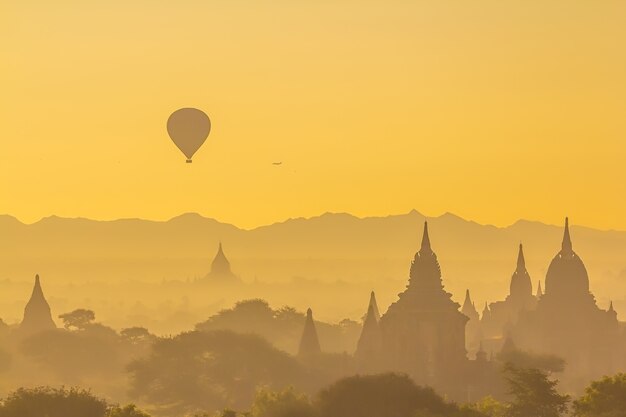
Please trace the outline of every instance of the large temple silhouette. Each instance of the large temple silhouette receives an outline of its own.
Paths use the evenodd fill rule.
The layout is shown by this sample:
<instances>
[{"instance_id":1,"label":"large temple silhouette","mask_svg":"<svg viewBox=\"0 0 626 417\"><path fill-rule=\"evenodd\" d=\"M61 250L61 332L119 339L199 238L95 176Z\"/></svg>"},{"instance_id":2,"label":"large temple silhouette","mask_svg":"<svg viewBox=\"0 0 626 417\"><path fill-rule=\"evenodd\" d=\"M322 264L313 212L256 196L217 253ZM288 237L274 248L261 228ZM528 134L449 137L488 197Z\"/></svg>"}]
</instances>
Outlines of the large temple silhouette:
<instances>
[{"instance_id":1,"label":"large temple silhouette","mask_svg":"<svg viewBox=\"0 0 626 417\"><path fill-rule=\"evenodd\" d=\"M379 319L371 302L363 325L361 337L356 348L355 357L359 373L370 373L391 370L409 374L417 383L431 385L452 398L465 400L472 395L497 393L502 384L493 356L493 346L489 355L485 350L483 341L497 341L497 352L514 349L557 355L565 360L567 377L573 389L579 389L592 378L622 370L626 365L626 337L621 330L612 303L608 310L599 309L589 288L589 279L583 262L573 250L567 218L561 249L549 266L545 280L545 294L539 281L535 296L527 269L522 245L519 246L516 266L510 281L510 292L505 300L486 304L480 317L468 290L461 310L444 289L440 267L435 253L432 249L426 222L421 247L411 264L408 287ZM465 344L472 352L469 356Z\"/></svg>"},{"instance_id":2,"label":"large temple silhouette","mask_svg":"<svg viewBox=\"0 0 626 417\"><path fill-rule=\"evenodd\" d=\"M608 310L603 310L598 307L594 297L589 288L589 278L584 263L574 251L570 235L568 218L566 219L563 239L561 249L550 263L545 280L545 292L538 301L535 309L523 312L512 330L512 336L519 347L536 351L556 354L562 357L570 366L565 369L572 376L599 376L624 366L626 361L624 337L620 332L617 315L611 304Z\"/></svg>"},{"instance_id":3,"label":"large temple silhouette","mask_svg":"<svg viewBox=\"0 0 626 417\"><path fill-rule=\"evenodd\" d=\"M452 395L462 388L458 375L463 374L467 364L467 358L465 346L465 326L468 320L459 310L460 305L451 299L452 295L444 290L440 267L437 257L431 246L427 223L425 223L421 247L414 257L409 274L409 282L406 289L377 322L371 304L368 312L360 341L355 356L361 359L360 368L362 372L385 370L391 370L409 374L418 383L432 386Z\"/></svg>"}]
</instances>

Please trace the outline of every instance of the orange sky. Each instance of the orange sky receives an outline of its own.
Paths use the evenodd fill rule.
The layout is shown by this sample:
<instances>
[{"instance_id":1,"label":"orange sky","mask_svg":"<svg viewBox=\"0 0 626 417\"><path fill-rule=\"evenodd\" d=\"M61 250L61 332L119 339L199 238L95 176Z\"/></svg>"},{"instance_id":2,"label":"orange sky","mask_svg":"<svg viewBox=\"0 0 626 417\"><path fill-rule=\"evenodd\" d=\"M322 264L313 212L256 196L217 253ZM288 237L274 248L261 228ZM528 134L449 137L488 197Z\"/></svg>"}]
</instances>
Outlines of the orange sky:
<instances>
[{"instance_id":1,"label":"orange sky","mask_svg":"<svg viewBox=\"0 0 626 417\"><path fill-rule=\"evenodd\" d=\"M342 0L80 1L55 2L41 1L3 2L0 6L0 111L3 129L0 141L0 210L30 223L50 214L108 219L130 216L162 220L190 210L244 227L330 211L344 211L363 216L406 212L413 208L432 216L448 211L479 222L506 225L521 217L558 224L566 214L577 224L626 230L626 2L622 1L422 1ZM213 121L213 132L190 166L170 141L164 126L171 111L189 106L204 109Z\"/></svg>"}]
</instances>

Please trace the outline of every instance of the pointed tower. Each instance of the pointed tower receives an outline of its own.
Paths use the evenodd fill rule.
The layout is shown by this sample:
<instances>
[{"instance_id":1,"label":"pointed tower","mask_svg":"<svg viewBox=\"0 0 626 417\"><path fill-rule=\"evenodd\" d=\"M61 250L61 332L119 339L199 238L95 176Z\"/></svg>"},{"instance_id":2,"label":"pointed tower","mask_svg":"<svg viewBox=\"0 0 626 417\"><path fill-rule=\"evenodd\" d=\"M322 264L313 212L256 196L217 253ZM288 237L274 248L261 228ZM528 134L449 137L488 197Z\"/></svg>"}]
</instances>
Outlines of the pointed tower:
<instances>
[{"instance_id":1,"label":"pointed tower","mask_svg":"<svg viewBox=\"0 0 626 417\"><path fill-rule=\"evenodd\" d=\"M370 296L370 300L368 310L368 315L369 313L369 307L373 309L374 318L375 316L377 323L380 319L380 315L375 294L375 293L376 292L372 291Z\"/></svg>"},{"instance_id":2,"label":"pointed tower","mask_svg":"<svg viewBox=\"0 0 626 417\"><path fill-rule=\"evenodd\" d=\"M545 282L545 295L556 298L569 299L570 303L575 299L589 296L589 280L587 271L581 259L573 250L569 227L569 220L566 218L561 250L552 261L547 272Z\"/></svg>"},{"instance_id":3,"label":"pointed tower","mask_svg":"<svg viewBox=\"0 0 626 417\"><path fill-rule=\"evenodd\" d=\"M562 243L562 248L561 253L565 255L571 255L573 251L573 250L569 229L569 220L567 216L565 219L564 235Z\"/></svg>"},{"instance_id":4,"label":"pointed tower","mask_svg":"<svg viewBox=\"0 0 626 417\"><path fill-rule=\"evenodd\" d=\"M315 325L313 318L313 314L310 308L307 311L307 315L304 328L299 347L298 356L304 358L321 354L321 349Z\"/></svg>"},{"instance_id":5,"label":"pointed tower","mask_svg":"<svg viewBox=\"0 0 626 417\"><path fill-rule=\"evenodd\" d=\"M224 253L222 244L223 243L219 242L218 250L212 262L211 270L205 279L215 282L227 283L234 282L239 282L238 278L235 276L231 270L231 266L229 261Z\"/></svg>"},{"instance_id":6,"label":"pointed tower","mask_svg":"<svg viewBox=\"0 0 626 417\"><path fill-rule=\"evenodd\" d=\"M610 305L608 310L607 313L609 316L617 322L617 313L614 309L612 300L611 302L610 300Z\"/></svg>"},{"instance_id":7,"label":"pointed tower","mask_svg":"<svg viewBox=\"0 0 626 417\"><path fill-rule=\"evenodd\" d=\"M466 349L470 352L475 352L482 338L482 333L480 323L480 317L474 303L472 302L469 289L467 289L464 303L461 311L469 320L465 328Z\"/></svg>"},{"instance_id":8,"label":"pointed tower","mask_svg":"<svg viewBox=\"0 0 626 417\"><path fill-rule=\"evenodd\" d=\"M523 245L519 244L516 267L511 277L509 294L505 300L493 302L489 306L489 325L484 327L484 336L491 338L500 338L509 331L517 322L521 314L525 311L535 310L537 301L532 292L532 282L526 267Z\"/></svg>"},{"instance_id":9,"label":"pointed tower","mask_svg":"<svg viewBox=\"0 0 626 417\"><path fill-rule=\"evenodd\" d=\"M475 320L479 320L479 314L475 307L474 303L472 302L469 289L467 289L464 303L462 307L461 312L465 315L471 320L469 321Z\"/></svg>"},{"instance_id":10,"label":"pointed tower","mask_svg":"<svg viewBox=\"0 0 626 417\"><path fill-rule=\"evenodd\" d=\"M510 297L521 301L532 298L532 285L530 277L526 269L525 261L522 244L520 242L517 263L516 271L513 273L510 285Z\"/></svg>"},{"instance_id":11,"label":"pointed tower","mask_svg":"<svg viewBox=\"0 0 626 417\"><path fill-rule=\"evenodd\" d=\"M541 280L539 280L537 289L536 298L539 299L543 296L543 291L542 289Z\"/></svg>"},{"instance_id":12,"label":"pointed tower","mask_svg":"<svg viewBox=\"0 0 626 417\"><path fill-rule=\"evenodd\" d=\"M407 373L418 383L437 387L450 386L458 382L452 375L464 366L467 360L465 342L465 327L469 319L459 311L460 306L451 299L452 295L444 290L440 266L436 254L432 249L428 226L425 221L420 250L415 255L409 271L409 282L405 290L380 319L380 326L382 337L382 349L387 369Z\"/></svg>"},{"instance_id":13,"label":"pointed tower","mask_svg":"<svg viewBox=\"0 0 626 417\"><path fill-rule=\"evenodd\" d=\"M355 356L358 362L359 369L362 371L372 371L377 369L378 361L378 355L380 354L381 344L381 336L379 324L374 306L370 303L357 346Z\"/></svg>"},{"instance_id":14,"label":"pointed tower","mask_svg":"<svg viewBox=\"0 0 626 417\"><path fill-rule=\"evenodd\" d=\"M48 330L56 329L56 326L52 318L51 310L44 296L40 281L39 275L36 275L35 282L31 297L25 308L23 321L20 326L20 331L25 334L32 334Z\"/></svg>"},{"instance_id":15,"label":"pointed tower","mask_svg":"<svg viewBox=\"0 0 626 417\"><path fill-rule=\"evenodd\" d=\"M491 312L490 310L487 302L485 302L485 304L481 317L481 322L485 323L486 322L490 321L491 317Z\"/></svg>"}]
</instances>

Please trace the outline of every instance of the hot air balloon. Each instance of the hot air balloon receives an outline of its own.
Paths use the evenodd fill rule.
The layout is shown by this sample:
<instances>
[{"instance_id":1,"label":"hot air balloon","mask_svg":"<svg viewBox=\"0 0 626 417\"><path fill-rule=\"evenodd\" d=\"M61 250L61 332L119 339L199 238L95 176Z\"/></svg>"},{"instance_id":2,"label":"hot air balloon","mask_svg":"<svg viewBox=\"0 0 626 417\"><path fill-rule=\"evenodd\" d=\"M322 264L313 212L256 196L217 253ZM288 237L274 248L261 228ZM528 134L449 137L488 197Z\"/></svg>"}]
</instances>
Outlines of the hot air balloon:
<instances>
[{"instance_id":1,"label":"hot air balloon","mask_svg":"<svg viewBox=\"0 0 626 417\"><path fill-rule=\"evenodd\" d=\"M172 113L167 122L167 130L170 137L175 144L187 158L186 162L191 164L193 156L206 140L211 130L211 123L209 117L201 110L194 108L182 108Z\"/></svg>"}]
</instances>

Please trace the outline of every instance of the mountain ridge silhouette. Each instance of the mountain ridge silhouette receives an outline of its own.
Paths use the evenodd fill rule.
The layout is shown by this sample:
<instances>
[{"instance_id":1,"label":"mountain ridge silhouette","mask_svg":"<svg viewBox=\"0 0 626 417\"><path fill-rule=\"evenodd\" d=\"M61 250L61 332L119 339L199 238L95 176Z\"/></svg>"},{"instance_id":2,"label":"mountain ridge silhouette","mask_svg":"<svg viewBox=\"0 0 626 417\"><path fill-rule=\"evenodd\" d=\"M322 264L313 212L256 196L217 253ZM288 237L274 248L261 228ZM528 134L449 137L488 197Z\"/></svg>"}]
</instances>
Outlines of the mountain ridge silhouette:
<instances>
[{"instance_id":1,"label":"mountain ridge silhouette","mask_svg":"<svg viewBox=\"0 0 626 417\"><path fill-rule=\"evenodd\" d=\"M437 216L427 216L416 210L417 209L413 209L406 213L366 216L359 216L346 212L335 212L329 211L316 215L308 217L300 216L277 221L248 228L240 227L233 223L225 222L216 219L212 217L208 217L196 212L186 212L175 216L165 220L159 220L136 217L125 217L114 219L94 219L82 216L74 217L67 217L55 215L46 216L34 222L29 223L21 221L18 217L8 214L0 214L0 225L10 222L26 226L33 226L42 223L47 223L51 221L64 221L68 220L77 221L86 221L100 223L128 222L137 221L152 223L165 223L176 222L190 219L193 220L212 221L218 224L231 226L240 230L247 231L251 231L276 225L297 221L319 219L332 216L344 216L348 218L359 220L378 219L384 219L416 215L423 218L432 219L448 218L487 227L492 227L498 229L508 229L520 224L535 224L545 226L552 226L562 228L562 224L552 224L537 220L533 220L522 218L518 219L509 225L503 226L499 226L488 223L482 223L469 219L463 217L451 212L445 212ZM584 228L597 231L608 232L626 233L626 232L618 229L601 229L583 225L573 225L574 228Z\"/></svg>"}]
</instances>

